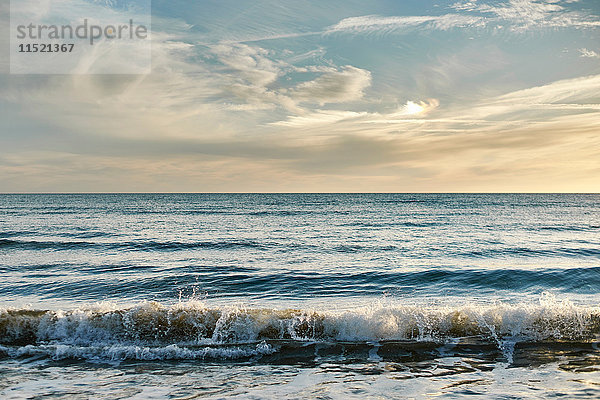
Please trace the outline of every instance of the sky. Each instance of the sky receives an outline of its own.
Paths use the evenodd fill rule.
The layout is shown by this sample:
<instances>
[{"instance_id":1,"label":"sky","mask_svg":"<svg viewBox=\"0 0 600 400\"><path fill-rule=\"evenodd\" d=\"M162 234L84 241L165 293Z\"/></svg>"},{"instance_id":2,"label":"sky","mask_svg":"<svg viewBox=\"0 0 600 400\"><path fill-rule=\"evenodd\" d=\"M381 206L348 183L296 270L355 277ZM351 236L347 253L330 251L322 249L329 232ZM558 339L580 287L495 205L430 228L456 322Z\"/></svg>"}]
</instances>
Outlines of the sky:
<instances>
[{"instance_id":1,"label":"sky","mask_svg":"<svg viewBox=\"0 0 600 400\"><path fill-rule=\"evenodd\" d=\"M371 1L157 0L152 2L152 73L139 75L10 75L7 58L0 60L0 192L600 192L600 4L597 0L415 1ZM8 2L1 5L2 25L7 26ZM126 56L118 55L102 62L127 63ZM3 27L0 44L6 51L9 35ZM86 0L98 7L114 7L91 0Z\"/></svg>"}]
</instances>

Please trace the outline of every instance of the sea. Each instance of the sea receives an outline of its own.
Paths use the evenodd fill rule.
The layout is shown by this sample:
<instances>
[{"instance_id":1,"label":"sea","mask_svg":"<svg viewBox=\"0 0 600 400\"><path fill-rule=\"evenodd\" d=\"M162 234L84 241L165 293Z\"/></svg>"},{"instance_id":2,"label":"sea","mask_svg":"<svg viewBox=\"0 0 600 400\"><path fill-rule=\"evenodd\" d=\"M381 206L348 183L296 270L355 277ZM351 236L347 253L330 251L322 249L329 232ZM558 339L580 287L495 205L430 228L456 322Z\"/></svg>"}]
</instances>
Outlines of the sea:
<instances>
[{"instance_id":1,"label":"sea","mask_svg":"<svg viewBox=\"0 0 600 400\"><path fill-rule=\"evenodd\" d=\"M0 399L417 399L436 398L511 399L600 398L600 194L8 194L0 196Z\"/></svg>"}]
</instances>

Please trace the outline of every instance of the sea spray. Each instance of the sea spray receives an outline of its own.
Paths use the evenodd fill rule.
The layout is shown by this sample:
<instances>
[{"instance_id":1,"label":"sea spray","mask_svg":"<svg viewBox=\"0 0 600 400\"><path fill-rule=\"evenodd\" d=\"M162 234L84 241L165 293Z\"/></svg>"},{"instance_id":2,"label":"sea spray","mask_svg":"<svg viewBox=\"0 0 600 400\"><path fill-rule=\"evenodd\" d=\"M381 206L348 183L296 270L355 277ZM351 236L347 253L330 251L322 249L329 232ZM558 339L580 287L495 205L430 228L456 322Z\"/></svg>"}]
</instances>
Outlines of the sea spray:
<instances>
[{"instance_id":1,"label":"sea spray","mask_svg":"<svg viewBox=\"0 0 600 400\"><path fill-rule=\"evenodd\" d=\"M569 342L594 341L600 332L600 307L577 306L566 300L558 300L549 294L543 294L538 302L533 303L456 306L407 306L386 304L343 311L324 311L293 309L257 309L238 307L211 308L199 301L182 302L172 305L166 305L155 302L143 302L129 308L120 308L114 304L83 307L72 310L37 310L4 308L0 310L0 343L7 349L21 348L18 352L3 350L8 355L32 354L36 352L47 352L50 345L58 359L68 354L83 358L92 353L95 357L148 359L164 357L202 358L211 353L208 346L229 346L227 355L236 353L230 346L245 345L240 354L253 355L247 346L267 341L275 341L328 343L343 342L359 343L395 341L433 342L441 345L460 338L477 337L481 341L493 343L502 351L510 351L516 342Z\"/></svg>"}]
</instances>

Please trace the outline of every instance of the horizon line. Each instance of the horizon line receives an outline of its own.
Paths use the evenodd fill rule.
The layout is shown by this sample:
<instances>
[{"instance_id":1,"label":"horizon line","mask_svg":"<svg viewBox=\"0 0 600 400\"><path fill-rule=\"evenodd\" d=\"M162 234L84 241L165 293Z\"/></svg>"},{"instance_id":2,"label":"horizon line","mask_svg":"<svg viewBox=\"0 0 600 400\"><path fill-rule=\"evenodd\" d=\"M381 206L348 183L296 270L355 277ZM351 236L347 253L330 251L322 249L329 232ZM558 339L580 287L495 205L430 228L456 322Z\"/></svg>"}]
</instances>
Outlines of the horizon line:
<instances>
[{"instance_id":1,"label":"horizon line","mask_svg":"<svg viewBox=\"0 0 600 400\"><path fill-rule=\"evenodd\" d=\"M598 195L600 192L495 192L490 192L0 192L0 195L116 195L120 194L125 195L145 195L168 194L186 195L195 194L247 194L311 194L399 194L416 195L420 194L424 195L431 194L471 194L475 195L494 194L531 194L574 195Z\"/></svg>"}]
</instances>

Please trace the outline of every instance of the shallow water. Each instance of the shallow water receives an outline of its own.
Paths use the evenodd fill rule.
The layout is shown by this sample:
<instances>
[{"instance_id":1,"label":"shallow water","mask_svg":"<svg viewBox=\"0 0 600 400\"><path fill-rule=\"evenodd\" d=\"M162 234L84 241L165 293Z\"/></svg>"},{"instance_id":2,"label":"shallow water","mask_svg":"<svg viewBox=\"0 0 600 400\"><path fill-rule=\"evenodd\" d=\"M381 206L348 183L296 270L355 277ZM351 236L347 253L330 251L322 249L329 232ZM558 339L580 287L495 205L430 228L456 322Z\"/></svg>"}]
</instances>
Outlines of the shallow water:
<instances>
[{"instance_id":1,"label":"shallow water","mask_svg":"<svg viewBox=\"0 0 600 400\"><path fill-rule=\"evenodd\" d=\"M600 195L258 194L151 194L145 195L0 195L0 396L8 398L183 398L238 396L244 398L405 398L478 396L488 398L600 397L600 306Z\"/></svg>"}]
</instances>

